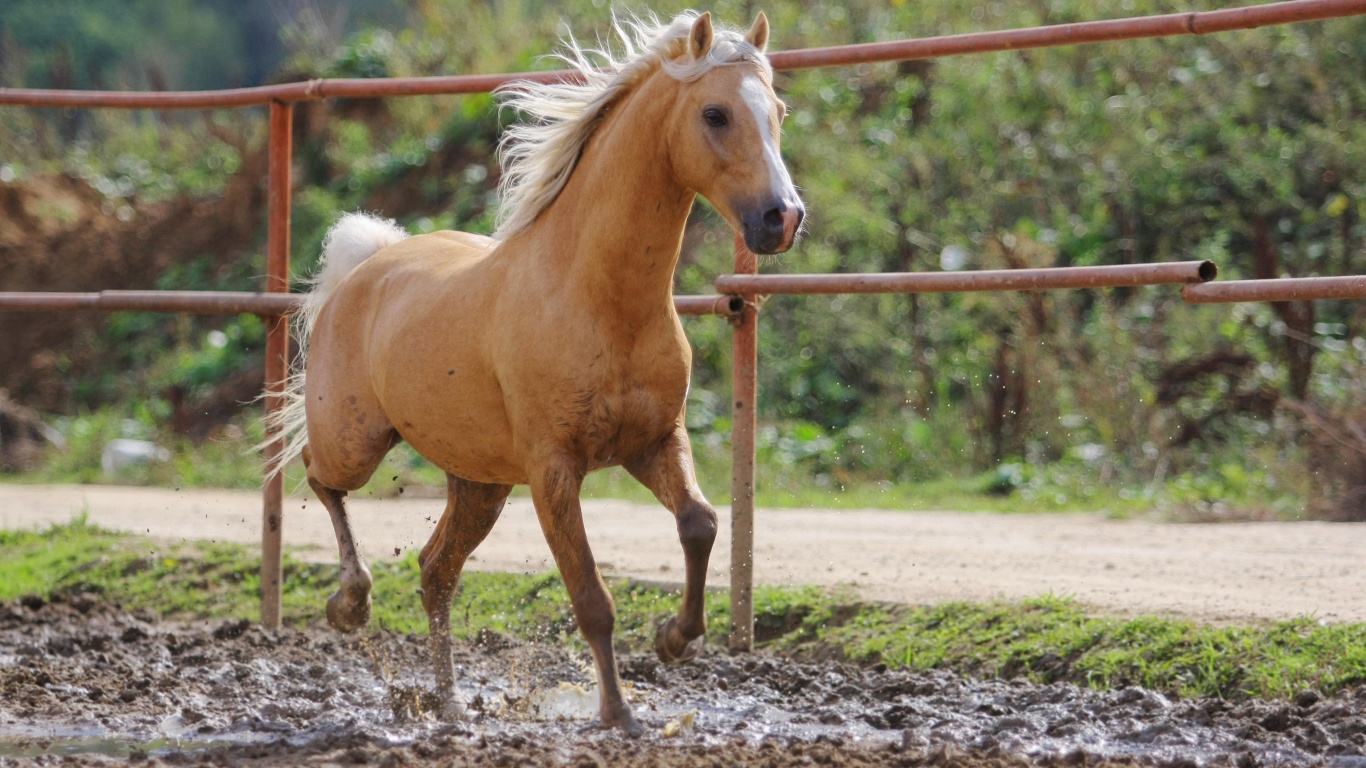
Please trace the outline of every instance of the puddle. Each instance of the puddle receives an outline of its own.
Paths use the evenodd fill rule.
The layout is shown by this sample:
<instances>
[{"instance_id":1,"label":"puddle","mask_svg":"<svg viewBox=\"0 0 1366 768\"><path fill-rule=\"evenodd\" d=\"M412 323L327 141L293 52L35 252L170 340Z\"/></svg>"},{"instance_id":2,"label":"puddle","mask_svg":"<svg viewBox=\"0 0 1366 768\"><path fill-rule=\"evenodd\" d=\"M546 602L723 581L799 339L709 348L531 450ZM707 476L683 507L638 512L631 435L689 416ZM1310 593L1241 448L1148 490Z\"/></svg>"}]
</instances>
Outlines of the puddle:
<instances>
[{"instance_id":1,"label":"puddle","mask_svg":"<svg viewBox=\"0 0 1366 768\"><path fill-rule=\"evenodd\" d=\"M1020 762L1131 760L1153 765L1282 765L1327 762L1335 768L1366 768L1366 687L1325 700L1308 691L1293 702L1177 700L1139 688L1100 692L1069 686L971 680L940 672L914 674L836 664L802 664L765 656L732 658L713 651L689 666L664 667L650 656L626 656L621 666L627 693L647 734L636 742L593 728L599 698L586 657L493 635L457 645L457 673L470 718L446 723L432 694L425 637L386 635L347 639L323 628L269 633L247 623L177 625L155 622L87 604L0 604L0 658L14 661L0 666L0 755L2 759L88 761L148 755L154 760L190 753L233 762L244 756L279 764L376 761L390 754L413 760L463 760L492 748L512 763L580 764L583 753L603 764L713 765L750 762L878 765L895 756L955 756Z\"/></svg>"},{"instance_id":2,"label":"puddle","mask_svg":"<svg viewBox=\"0 0 1366 768\"><path fill-rule=\"evenodd\" d=\"M555 721L588 722L597 715L600 699L599 692L596 687L591 689L579 684L562 682L555 686L537 689L529 694L528 701L531 712L540 719Z\"/></svg>"},{"instance_id":3,"label":"puddle","mask_svg":"<svg viewBox=\"0 0 1366 768\"><path fill-rule=\"evenodd\" d=\"M0 758L33 758L45 755L62 756L87 754L114 757L127 757L138 752L152 754L159 753L197 751L220 747L234 747L270 741L271 737L255 733L231 734L217 734L211 738L201 738L190 735L179 736L167 734L153 737L146 733L123 732L97 725L66 725L45 723L36 725L10 724L0 726Z\"/></svg>"}]
</instances>

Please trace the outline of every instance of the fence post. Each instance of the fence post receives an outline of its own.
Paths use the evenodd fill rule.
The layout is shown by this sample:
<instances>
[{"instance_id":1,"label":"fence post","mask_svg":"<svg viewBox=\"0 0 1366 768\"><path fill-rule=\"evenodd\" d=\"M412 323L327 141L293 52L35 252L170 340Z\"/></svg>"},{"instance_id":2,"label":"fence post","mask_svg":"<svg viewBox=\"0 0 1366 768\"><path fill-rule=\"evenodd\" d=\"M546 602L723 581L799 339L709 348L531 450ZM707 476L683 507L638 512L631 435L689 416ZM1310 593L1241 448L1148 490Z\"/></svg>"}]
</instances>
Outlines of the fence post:
<instances>
[{"instance_id":1,"label":"fence post","mask_svg":"<svg viewBox=\"0 0 1366 768\"><path fill-rule=\"evenodd\" d=\"M757 299L752 294L743 296L744 306L733 320L732 423L731 584L731 620L729 650L733 653L753 651L754 631L753 580L753 531L754 521L756 401L757 391ZM741 235L735 237L735 274L757 274L757 258L747 248Z\"/></svg>"},{"instance_id":2,"label":"fence post","mask_svg":"<svg viewBox=\"0 0 1366 768\"><path fill-rule=\"evenodd\" d=\"M267 273L265 291L270 292L289 292L289 274L292 141L292 104L273 100L269 107L269 159ZM263 491L261 590L261 624L268 629L278 629L281 623L282 579L283 472L266 479ZM265 411L267 416L284 406L283 393L287 383L289 363L289 317L283 314L268 317L265 368ZM266 447L265 458L268 464L283 448L277 442Z\"/></svg>"}]
</instances>

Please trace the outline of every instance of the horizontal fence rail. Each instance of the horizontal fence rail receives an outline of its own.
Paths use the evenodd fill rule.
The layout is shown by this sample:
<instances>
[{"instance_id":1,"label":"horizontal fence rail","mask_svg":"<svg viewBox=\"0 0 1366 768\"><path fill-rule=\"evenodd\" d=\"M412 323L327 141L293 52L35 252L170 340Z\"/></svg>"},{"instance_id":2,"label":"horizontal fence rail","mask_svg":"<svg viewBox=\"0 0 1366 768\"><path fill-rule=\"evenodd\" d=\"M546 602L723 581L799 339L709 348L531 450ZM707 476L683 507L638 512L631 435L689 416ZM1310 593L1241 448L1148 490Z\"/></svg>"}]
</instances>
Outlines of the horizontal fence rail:
<instances>
[{"instance_id":1,"label":"horizontal fence rail","mask_svg":"<svg viewBox=\"0 0 1366 768\"><path fill-rule=\"evenodd\" d=\"M302 295L277 293L145 290L106 290L98 292L72 293L40 292L0 292L0 311L142 311L213 315L250 314L265 316L283 315L294 311L302 300Z\"/></svg>"},{"instance_id":2,"label":"horizontal fence rail","mask_svg":"<svg viewBox=\"0 0 1366 768\"><path fill-rule=\"evenodd\" d=\"M146 290L106 290L98 292L65 293L57 292L0 292L0 311L137 311L212 315L253 314L264 316L284 315L296 311L305 298L303 294L240 292ZM729 317L740 311L743 302L737 297L720 295L673 296L675 308L679 315Z\"/></svg>"},{"instance_id":3,"label":"horizontal fence rail","mask_svg":"<svg viewBox=\"0 0 1366 768\"><path fill-rule=\"evenodd\" d=\"M735 274L718 277L715 283L717 290L724 293L749 294L858 294L881 293L927 293L1100 288L1192 283L1212 280L1217 274L1217 266L1208 260L1151 264L967 271L958 272L801 274Z\"/></svg>"},{"instance_id":4,"label":"horizontal fence rail","mask_svg":"<svg viewBox=\"0 0 1366 768\"><path fill-rule=\"evenodd\" d=\"M768 55L774 69L789 70L935 58L962 55L1169 36L1194 35L1366 14L1366 0L1294 0L1239 8L1065 24L777 52ZM314 101L329 98L370 98L400 96L486 93L513 81L556 82L579 79L575 71L563 70L544 72L376 79L325 79L219 91L131 92L0 88L0 105L39 107L63 107L147 109L202 109L257 106L278 102Z\"/></svg>"},{"instance_id":5,"label":"horizontal fence rail","mask_svg":"<svg viewBox=\"0 0 1366 768\"><path fill-rule=\"evenodd\" d=\"M488 92L513 81L558 82L578 79L578 73L568 70L545 72L394 78L354 78L322 79L273 85L211 91L152 92L130 91L96 91L0 88L0 104L34 107L149 109L160 110L234 108L320 100L328 98L373 98L397 96L475 94Z\"/></svg>"},{"instance_id":6,"label":"horizontal fence rail","mask_svg":"<svg viewBox=\"0 0 1366 768\"><path fill-rule=\"evenodd\" d=\"M672 298L678 315L735 317L744 306L743 295L816 294L925 293L991 291L1018 291L1184 284L1181 297L1190 304L1273 301L1366 299L1366 276L1291 278L1210 282L1218 268L1210 260L1162 264L934 273L866 273L827 275L724 275L717 278L715 287L725 295L679 295ZM247 314L274 316L294 313L305 297L301 294L238 292L147 290L107 290L96 292L0 292L0 312L93 311L128 311L216 315Z\"/></svg>"},{"instance_id":7,"label":"horizontal fence rail","mask_svg":"<svg viewBox=\"0 0 1366 768\"><path fill-rule=\"evenodd\" d=\"M769 55L775 69L784 70L935 58L963 55L1169 36L1193 35L1344 17L1366 13L1366 0L1294 0L1248 7L1055 25L894 41L777 52Z\"/></svg>"},{"instance_id":8,"label":"horizontal fence rail","mask_svg":"<svg viewBox=\"0 0 1366 768\"><path fill-rule=\"evenodd\" d=\"M1187 302L1196 304L1271 301L1353 299L1366 299L1366 276L1354 276L1290 278L1229 281L1199 285L1195 284L1185 286L1182 290L1182 298Z\"/></svg>"}]
</instances>

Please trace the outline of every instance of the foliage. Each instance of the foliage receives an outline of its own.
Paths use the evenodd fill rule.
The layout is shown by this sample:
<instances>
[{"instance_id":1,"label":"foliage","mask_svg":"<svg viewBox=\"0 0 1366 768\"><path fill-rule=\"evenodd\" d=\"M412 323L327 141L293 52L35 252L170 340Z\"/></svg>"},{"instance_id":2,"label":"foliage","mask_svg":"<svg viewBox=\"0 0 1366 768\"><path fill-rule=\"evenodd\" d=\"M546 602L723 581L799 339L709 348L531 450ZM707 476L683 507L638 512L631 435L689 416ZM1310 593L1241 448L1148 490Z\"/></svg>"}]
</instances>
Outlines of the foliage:
<instances>
[{"instance_id":1,"label":"foliage","mask_svg":"<svg viewBox=\"0 0 1366 768\"><path fill-rule=\"evenodd\" d=\"M1105 264L1212 257L1233 277L1359 272L1366 179L1359 174L1360 127L1341 117L1366 109L1362 82L1324 89L1361 52L1366 26L1357 20L1336 24L1291 26L1201 39L1173 38L795 74L786 84L793 109L785 150L812 203L814 237L783 267L795 271L855 271ZM770 410L842 429L863 413L910 425L944 412L969 414L969 441L935 439L935 452L979 469L1013 461L1040 466L1081 451L1094 458L1100 478L1205 471L1209 452L1253 437L1252 418L1265 423L1278 393L1309 398L1307 368L1331 328L1353 338L1361 330L1355 305L1324 303L1317 310L1337 325L1253 306L1225 309L1184 307L1170 288L1073 294L792 299L766 307L763 376ZM968 31L955 11L918 6L903 12L843 7L825 9L820 44L861 40L891 27L901 35L942 26ZM1094 6L1056 1L1045 6L984 4L972 14L994 28L1095 18ZM1190 365L1235 350L1250 357L1237 376L1178 378ZM1298 465L1292 426L1273 436L1282 453L1238 467L1248 473ZM1135 14L1172 11L1165 3L1130 3ZM894 452L907 442L883 438L874 450Z\"/></svg>"},{"instance_id":2,"label":"foliage","mask_svg":"<svg viewBox=\"0 0 1366 768\"><path fill-rule=\"evenodd\" d=\"M96 0L66 0L57 4L38 0L8 0L0 10L0 86L45 88L191 90L262 84L279 63L287 45L300 49L336 46L346 27L358 23L394 23L403 17L392 2L336 0L325 10L315 3L281 3L268 0L126 0L117 4Z\"/></svg>"},{"instance_id":3,"label":"foliage","mask_svg":"<svg viewBox=\"0 0 1366 768\"><path fill-rule=\"evenodd\" d=\"M781 74L777 84L789 106L784 153L809 202L811 235L793 252L763 267L788 272L963 269L1215 259L1226 277L1344 274L1366 270L1366 119L1366 20L1356 18L1245 31ZM1170 287L1069 293L776 298L763 309L759 457L773 493L791 498L991 475L995 493L1041 499L1148 500L1195 507L1238 498L1294 515L1319 488L1306 480L1306 429L1297 402L1342 414L1366 352L1359 302L1187 307ZM488 96L336 103L301 135L293 239L296 275L309 273L336 211L366 207L398 218L415 232L448 227L489 231L498 169L492 155L501 121ZM347 24L298 16L287 24L277 65L289 78L393 76L522 70L539 67L566 26L583 39L607 34L609 11L594 0L555 4L418 4ZM1107 18L1117 10L1071 0L1036 3L815 3L787 0L767 5L778 48L826 45ZM212 125L158 121L107 126L61 151L66 163L131 206L169 186L212 196L246 144L214 141ZM78 385L77 396L103 402L142 397L180 375L251 366L256 337L244 334L239 356L208 354L172 323L116 319L102 343L127 346L103 381ZM686 321L696 354L688 424L723 496L724 436L727 431L728 328L712 319ZM729 233L709 207L698 205L678 270L678 293L708 292L714 275L730 270ZM51 55L29 1L0 13L3 44L37 52L10 81L39 85ZM192 42L202 26L185 20L158 26L137 8L101 35ZM14 148L11 177L36 162L9 114L0 117L0 147ZM65 42L135 71L129 47L75 35ZM1134 15L1202 9L1165 0L1129 0L1122 12ZM206 274L167 277L168 288L228 287ZM748 19L748 4L724 0L712 12L737 24ZM208 1L176 5L187 14L222 14L224 4ZM663 16L683 6L675 0L653 6ZM259 141L259 128L237 127L237 135ZM228 282L249 285L259 265ZM156 147L190 147L207 141L202 154Z\"/></svg>"},{"instance_id":4,"label":"foliage","mask_svg":"<svg viewBox=\"0 0 1366 768\"><path fill-rule=\"evenodd\" d=\"M947 604L918 608L863 603L812 588L758 588L755 596L756 638L771 651L829 658L832 653L860 663L919 669L947 669L979 677L1026 678L1040 682L1067 681L1100 689L1138 685L1186 696L1289 698L1309 688L1328 695L1366 681L1366 625L1325 625L1308 617L1261 627L1213 627L1154 617L1123 619L1090 617L1069 599L1049 595L1017 604ZM42 531L0 531L0 600L70 591L94 591L130 610L183 619L255 618L259 586L257 557L238 545L191 542L176 545L105 531L80 519ZM521 575L466 572L452 615L452 633L466 641L487 630L582 648L562 582L556 573ZM375 562L374 626L405 633L425 633L427 622L415 593L420 581L414 552L401 559ZM649 653L656 625L679 608L678 592L635 582L609 581L617 607L618 642L634 652ZM337 584L337 567L305 563L286 553L283 614L291 624L320 624L325 599ZM723 594L711 593L706 600L712 647L723 647L730 614Z\"/></svg>"}]
</instances>

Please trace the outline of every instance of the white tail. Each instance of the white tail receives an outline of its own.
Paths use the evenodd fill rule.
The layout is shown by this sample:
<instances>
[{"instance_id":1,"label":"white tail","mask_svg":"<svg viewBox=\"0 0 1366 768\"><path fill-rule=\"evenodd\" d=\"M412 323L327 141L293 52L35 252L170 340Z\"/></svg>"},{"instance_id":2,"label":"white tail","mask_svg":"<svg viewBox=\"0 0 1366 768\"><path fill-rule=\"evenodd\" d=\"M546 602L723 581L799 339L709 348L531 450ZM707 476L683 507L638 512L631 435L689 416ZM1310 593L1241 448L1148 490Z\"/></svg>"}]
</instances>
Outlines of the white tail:
<instances>
[{"instance_id":1,"label":"white tail","mask_svg":"<svg viewBox=\"0 0 1366 768\"><path fill-rule=\"evenodd\" d=\"M379 251L406 238L408 234L394 221L358 212L342 215L325 235L318 272L309 280L310 289L302 306L295 316L293 326L299 350L299 366L290 374L284 394L284 406L266 417L267 439L254 447L258 450L277 443L283 448L267 465L268 478L279 474L287 464L302 453L307 444L306 420L304 407L305 361L310 337L318 315L332 293L345 277L361 263Z\"/></svg>"}]
</instances>

